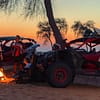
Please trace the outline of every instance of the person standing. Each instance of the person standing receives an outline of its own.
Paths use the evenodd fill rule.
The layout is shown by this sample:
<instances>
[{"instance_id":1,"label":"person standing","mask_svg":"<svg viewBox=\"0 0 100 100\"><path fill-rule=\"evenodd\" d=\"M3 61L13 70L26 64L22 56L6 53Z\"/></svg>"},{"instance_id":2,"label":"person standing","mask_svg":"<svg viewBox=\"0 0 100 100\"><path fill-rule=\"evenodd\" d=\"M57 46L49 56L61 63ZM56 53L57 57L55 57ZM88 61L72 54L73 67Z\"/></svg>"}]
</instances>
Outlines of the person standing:
<instances>
[{"instance_id":1,"label":"person standing","mask_svg":"<svg viewBox=\"0 0 100 100\"><path fill-rule=\"evenodd\" d=\"M17 72L22 70L23 68L22 64L23 58L22 60L23 48L23 43L20 41L21 39L19 35L16 35L15 43L14 41L11 45L12 51L12 55L14 59L14 65L13 70L14 68L14 73L18 73Z\"/></svg>"}]
</instances>

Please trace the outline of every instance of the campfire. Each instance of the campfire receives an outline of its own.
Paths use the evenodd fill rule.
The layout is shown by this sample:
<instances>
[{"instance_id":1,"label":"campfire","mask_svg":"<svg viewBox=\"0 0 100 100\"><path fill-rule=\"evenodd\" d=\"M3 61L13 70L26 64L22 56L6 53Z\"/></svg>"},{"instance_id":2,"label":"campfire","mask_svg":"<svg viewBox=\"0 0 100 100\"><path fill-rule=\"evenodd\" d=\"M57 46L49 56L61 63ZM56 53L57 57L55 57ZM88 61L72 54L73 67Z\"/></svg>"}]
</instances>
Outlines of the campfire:
<instances>
[{"instance_id":1,"label":"campfire","mask_svg":"<svg viewBox=\"0 0 100 100\"><path fill-rule=\"evenodd\" d=\"M1 81L5 80L5 76L3 72L3 68L0 68L0 81Z\"/></svg>"},{"instance_id":2,"label":"campfire","mask_svg":"<svg viewBox=\"0 0 100 100\"><path fill-rule=\"evenodd\" d=\"M5 83L9 83L15 80L14 78L7 77L4 73L4 72L3 68L0 68L0 82Z\"/></svg>"}]
</instances>

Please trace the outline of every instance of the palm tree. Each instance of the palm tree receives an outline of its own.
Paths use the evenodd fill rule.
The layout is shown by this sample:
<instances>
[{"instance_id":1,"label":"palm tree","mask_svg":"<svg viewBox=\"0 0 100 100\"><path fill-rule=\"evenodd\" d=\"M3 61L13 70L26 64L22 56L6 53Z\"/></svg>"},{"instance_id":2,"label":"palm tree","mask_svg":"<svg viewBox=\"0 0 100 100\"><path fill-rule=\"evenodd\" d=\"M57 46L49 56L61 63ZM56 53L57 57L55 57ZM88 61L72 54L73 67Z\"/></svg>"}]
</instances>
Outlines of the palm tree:
<instances>
[{"instance_id":1,"label":"palm tree","mask_svg":"<svg viewBox=\"0 0 100 100\"><path fill-rule=\"evenodd\" d=\"M52 48L52 44L51 35L53 33L52 29L50 25L47 21L44 22L39 22L38 26L39 30L37 33L37 36L40 37L41 37L45 38L45 42L49 42L47 41L49 40ZM56 18L55 21L58 28L62 35L62 36L66 35L64 34L68 32L67 31L68 26L66 20L63 18Z\"/></svg>"},{"instance_id":2,"label":"palm tree","mask_svg":"<svg viewBox=\"0 0 100 100\"><path fill-rule=\"evenodd\" d=\"M53 31L54 36L57 43L59 43L62 47L63 45L63 41L62 43L63 39L62 36L57 26L56 25L53 14L52 5L51 0L0 0L0 9L6 11L7 12L8 11L9 12L14 11L15 8L19 6L21 7L22 5L24 8L24 12L25 10L24 15L27 17L32 17L35 11L36 12L38 13L36 14L40 14L42 8L45 8L46 13L48 20L49 23ZM43 5L44 2L44 7ZM43 10L44 12L44 9Z\"/></svg>"}]
</instances>

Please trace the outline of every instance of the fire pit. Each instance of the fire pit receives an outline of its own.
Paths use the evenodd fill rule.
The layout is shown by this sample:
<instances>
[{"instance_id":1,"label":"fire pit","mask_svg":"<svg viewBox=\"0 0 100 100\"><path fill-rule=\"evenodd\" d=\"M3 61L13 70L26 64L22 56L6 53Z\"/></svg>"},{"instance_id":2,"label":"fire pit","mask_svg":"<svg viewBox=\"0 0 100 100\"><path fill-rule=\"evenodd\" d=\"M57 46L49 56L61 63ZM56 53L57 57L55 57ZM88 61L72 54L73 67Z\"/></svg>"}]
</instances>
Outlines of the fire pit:
<instances>
[{"instance_id":1,"label":"fire pit","mask_svg":"<svg viewBox=\"0 0 100 100\"><path fill-rule=\"evenodd\" d=\"M3 68L0 68L0 82L3 83L9 83L15 80L14 78L9 78L11 77L8 78L5 74Z\"/></svg>"},{"instance_id":2,"label":"fire pit","mask_svg":"<svg viewBox=\"0 0 100 100\"><path fill-rule=\"evenodd\" d=\"M5 80L5 76L3 72L3 68L0 68L0 81L1 81Z\"/></svg>"}]
</instances>

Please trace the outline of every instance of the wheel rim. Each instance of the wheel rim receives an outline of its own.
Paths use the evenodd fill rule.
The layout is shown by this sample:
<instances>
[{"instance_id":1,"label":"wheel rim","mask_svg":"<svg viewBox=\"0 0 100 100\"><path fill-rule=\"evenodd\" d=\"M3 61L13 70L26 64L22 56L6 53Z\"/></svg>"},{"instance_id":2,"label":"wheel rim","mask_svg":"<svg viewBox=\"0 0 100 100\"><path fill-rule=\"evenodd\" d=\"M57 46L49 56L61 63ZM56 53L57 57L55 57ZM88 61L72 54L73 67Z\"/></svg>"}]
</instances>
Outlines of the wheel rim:
<instances>
[{"instance_id":1,"label":"wheel rim","mask_svg":"<svg viewBox=\"0 0 100 100\"><path fill-rule=\"evenodd\" d=\"M60 69L56 69L54 75L54 79L56 82L63 83L65 80L66 82L67 77L67 73L65 69L63 68L58 68Z\"/></svg>"}]
</instances>

